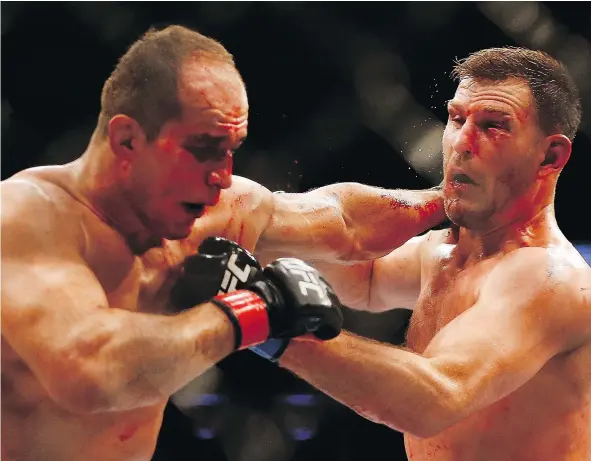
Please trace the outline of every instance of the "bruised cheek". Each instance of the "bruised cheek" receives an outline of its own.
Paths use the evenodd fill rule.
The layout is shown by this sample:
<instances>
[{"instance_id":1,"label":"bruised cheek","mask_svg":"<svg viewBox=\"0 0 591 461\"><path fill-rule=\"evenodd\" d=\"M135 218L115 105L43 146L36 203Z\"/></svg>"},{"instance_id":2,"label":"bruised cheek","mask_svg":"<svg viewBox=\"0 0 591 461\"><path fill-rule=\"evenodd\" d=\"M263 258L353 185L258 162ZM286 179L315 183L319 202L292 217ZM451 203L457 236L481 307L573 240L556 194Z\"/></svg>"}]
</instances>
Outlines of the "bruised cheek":
<instances>
[{"instance_id":1,"label":"bruised cheek","mask_svg":"<svg viewBox=\"0 0 591 461\"><path fill-rule=\"evenodd\" d=\"M445 173L445 168L449 162L451 154L453 151L451 139L452 139L447 127L446 127L443 134L442 139L442 145L443 161L444 171Z\"/></svg>"},{"instance_id":2,"label":"bruised cheek","mask_svg":"<svg viewBox=\"0 0 591 461\"><path fill-rule=\"evenodd\" d=\"M182 150L174 140L173 138L169 137L164 137L166 138L161 138L156 141L156 150L155 155L157 162L157 166L163 167L163 166L171 163L174 163L176 158L180 156Z\"/></svg>"},{"instance_id":3,"label":"bruised cheek","mask_svg":"<svg viewBox=\"0 0 591 461\"><path fill-rule=\"evenodd\" d=\"M521 179L520 177L518 168L512 166L496 176L495 180L491 182L493 188L492 195L497 205L501 207L514 198L520 196L526 187L522 177Z\"/></svg>"},{"instance_id":4,"label":"bruised cheek","mask_svg":"<svg viewBox=\"0 0 591 461\"><path fill-rule=\"evenodd\" d=\"M157 149L154 155L155 161L153 167L151 188L160 195L168 195L180 183L185 181L184 177L187 176L187 166L183 164L188 160L183 158L183 151L173 139L168 137L157 140L156 145Z\"/></svg>"},{"instance_id":5,"label":"bruised cheek","mask_svg":"<svg viewBox=\"0 0 591 461\"><path fill-rule=\"evenodd\" d=\"M176 189L190 186L193 187L197 181L204 182L205 174L205 170L201 164L192 157L187 158L179 158L179 160L170 171L167 178L168 185L170 189Z\"/></svg>"}]
</instances>

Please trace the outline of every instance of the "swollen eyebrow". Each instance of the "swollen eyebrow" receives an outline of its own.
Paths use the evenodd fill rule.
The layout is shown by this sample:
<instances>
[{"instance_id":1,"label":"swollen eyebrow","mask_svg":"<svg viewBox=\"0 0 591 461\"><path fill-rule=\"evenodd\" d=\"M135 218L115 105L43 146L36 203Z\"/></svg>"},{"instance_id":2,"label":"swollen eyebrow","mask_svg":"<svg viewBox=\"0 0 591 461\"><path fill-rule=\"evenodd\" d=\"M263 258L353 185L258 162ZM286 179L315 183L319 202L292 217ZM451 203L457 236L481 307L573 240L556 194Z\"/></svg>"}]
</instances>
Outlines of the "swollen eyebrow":
<instances>
[{"instance_id":1,"label":"swollen eyebrow","mask_svg":"<svg viewBox=\"0 0 591 461\"><path fill-rule=\"evenodd\" d=\"M500 115L508 117L510 117L510 115L512 115L507 112L500 109L490 107L486 107L482 109L482 111L489 114Z\"/></svg>"}]
</instances>

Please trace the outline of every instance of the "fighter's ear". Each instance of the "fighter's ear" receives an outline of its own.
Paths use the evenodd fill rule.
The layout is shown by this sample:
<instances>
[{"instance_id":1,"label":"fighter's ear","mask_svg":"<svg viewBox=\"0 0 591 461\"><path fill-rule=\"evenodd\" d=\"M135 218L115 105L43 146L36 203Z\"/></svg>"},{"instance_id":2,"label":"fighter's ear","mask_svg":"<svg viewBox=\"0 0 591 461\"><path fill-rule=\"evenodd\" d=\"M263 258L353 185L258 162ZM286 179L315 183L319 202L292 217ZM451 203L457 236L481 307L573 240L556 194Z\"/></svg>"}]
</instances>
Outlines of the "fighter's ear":
<instances>
[{"instance_id":1,"label":"fighter's ear","mask_svg":"<svg viewBox=\"0 0 591 461\"><path fill-rule=\"evenodd\" d=\"M560 172L569 160L572 148L572 143L567 137L561 134L556 134L547 137L544 142L544 154L542 162L540 163L539 174L541 176L546 176Z\"/></svg>"},{"instance_id":2,"label":"fighter's ear","mask_svg":"<svg viewBox=\"0 0 591 461\"><path fill-rule=\"evenodd\" d=\"M139 123L133 118L123 114L118 114L111 118L108 124L108 137L111 149L115 155L125 158L132 156L134 151L143 146L146 142L146 137Z\"/></svg>"}]
</instances>

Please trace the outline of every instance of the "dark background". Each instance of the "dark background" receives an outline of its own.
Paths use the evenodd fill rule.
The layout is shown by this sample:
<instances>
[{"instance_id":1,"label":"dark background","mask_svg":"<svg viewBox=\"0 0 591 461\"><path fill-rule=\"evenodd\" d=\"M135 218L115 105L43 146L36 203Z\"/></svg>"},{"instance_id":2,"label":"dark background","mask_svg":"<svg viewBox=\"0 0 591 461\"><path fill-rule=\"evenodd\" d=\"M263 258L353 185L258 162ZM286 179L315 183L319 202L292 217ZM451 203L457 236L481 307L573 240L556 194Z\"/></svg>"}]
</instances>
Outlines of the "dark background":
<instances>
[{"instance_id":1,"label":"dark background","mask_svg":"<svg viewBox=\"0 0 591 461\"><path fill-rule=\"evenodd\" d=\"M402 3L189 2L27 3L2 3L2 180L23 168L52 163L64 163L83 153L97 120L102 85L120 56L132 42L151 25L184 24L221 41L234 56L247 85L251 108L248 140L236 157L234 173L252 178L272 189L301 191L338 181L357 181L389 188L425 188L440 181L440 138L446 116L444 105L456 88L448 77L453 61L479 49L492 46L519 45L542 49L564 61L581 89L584 113L582 127L575 141L573 155L560 180L556 200L557 218L564 232L585 253L590 232L582 225L588 211L591 134L591 8L588 2ZM246 351L232 356L191 385L192 390L176 400L186 413L169 404L154 460L214 460L243 461L405 459L401 434L367 421L290 375ZM353 331L396 344L402 340L409 312L399 310L380 315L346 312L346 326Z\"/></svg>"}]
</instances>

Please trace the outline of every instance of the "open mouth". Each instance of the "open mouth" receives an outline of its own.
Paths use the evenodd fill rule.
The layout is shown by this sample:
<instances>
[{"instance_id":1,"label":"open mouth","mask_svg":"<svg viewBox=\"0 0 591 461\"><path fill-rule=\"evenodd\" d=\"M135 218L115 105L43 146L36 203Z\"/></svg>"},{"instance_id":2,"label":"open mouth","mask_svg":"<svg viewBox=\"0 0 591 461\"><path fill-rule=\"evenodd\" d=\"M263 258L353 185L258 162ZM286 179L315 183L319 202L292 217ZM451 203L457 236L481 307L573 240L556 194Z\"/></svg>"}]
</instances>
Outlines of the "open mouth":
<instances>
[{"instance_id":1,"label":"open mouth","mask_svg":"<svg viewBox=\"0 0 591 461\"><path fill-rule=\"evenodd\" d=\"M201 203L184 202L182 203L183 207L188 214L195 215L199 215L203 214L205 206L205 205Z\"/></svg>"},{"instance_id":2,"label":"open mouth","mask_svg":"<svg viewBox=\"0 0 591 461\"><path fill-rule=\"evenodd\" d=\"M454 181L460 184L475 184L475 183L471 178L466 175L462 173L456 173L458 174L453 174L452 179Z\"/></svg>"}]
</instances>

